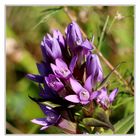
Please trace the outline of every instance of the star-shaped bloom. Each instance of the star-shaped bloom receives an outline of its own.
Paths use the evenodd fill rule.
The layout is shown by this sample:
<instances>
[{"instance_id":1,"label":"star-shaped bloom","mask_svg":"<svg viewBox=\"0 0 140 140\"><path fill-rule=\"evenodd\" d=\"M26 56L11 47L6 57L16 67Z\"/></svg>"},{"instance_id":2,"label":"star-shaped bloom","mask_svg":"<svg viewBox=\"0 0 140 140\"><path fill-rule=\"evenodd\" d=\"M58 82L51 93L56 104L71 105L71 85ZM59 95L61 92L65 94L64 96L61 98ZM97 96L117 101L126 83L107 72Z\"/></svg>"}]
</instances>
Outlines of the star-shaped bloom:
<instances>
[{"instance_id":1,"label":"star-shaped bloom","mask_svg":"<svg viewBox=\"0 0 140 140\"><path fill-rule=\"evenodd\" d=\"M59 58L55 60L55 65L53 64L51 64L51 67L53 71L56 76L56 77L65 79L69 79L72 75L74 68L76 64L77 58L77 56L74 56L71 61L69 67L69 69L66 63L61 59L59 59Z\"/></svg>"},{"instance_id":2,"label":"star-shaped bloom","mask_svg":"<svg viewBox=\"0 0 140 140\"><path fill-rule=\"evenodd\" d=\"M76 103L80 103L84 105L87 104L97 97L99 93L95 91L93 93L92 90L92 85L91 80L92 76L89 76L85 82L84 86L83 86L76 80L72 78L70 78L70 83L73 90L76 94L72 95L69 95L65 97L65 99L71 102Z\"/></svg>"},{"instance_id":3,"label":"star-shaped bloom","mask_svg":"<svg viewBox=\"0 0 140 140\"><path fill-rule=\"evenodd\" d=\"M111 95L108 95L107 90L105 87L101 89L102 90L96 91L99 93L96 99L97 103L104 109L105 109L105 110L109 108L109 107L113 102L118 92L118 88L116 88L109 94Z\"/></svg>"},{"instance_id":4,"label":"star-shaped bloom","mask_svg":"<svg viewBox=\"0 0 140 140\"><path fill-rule=\"evenodd\" d=\"M51 74L47 77L45 77L45 81L49 87L53 89L55 91L60 91L63 87L64 89L64 86L62 82L61 83L60 79L55 76L56 75Z\"/></svg>"}]
</instances>

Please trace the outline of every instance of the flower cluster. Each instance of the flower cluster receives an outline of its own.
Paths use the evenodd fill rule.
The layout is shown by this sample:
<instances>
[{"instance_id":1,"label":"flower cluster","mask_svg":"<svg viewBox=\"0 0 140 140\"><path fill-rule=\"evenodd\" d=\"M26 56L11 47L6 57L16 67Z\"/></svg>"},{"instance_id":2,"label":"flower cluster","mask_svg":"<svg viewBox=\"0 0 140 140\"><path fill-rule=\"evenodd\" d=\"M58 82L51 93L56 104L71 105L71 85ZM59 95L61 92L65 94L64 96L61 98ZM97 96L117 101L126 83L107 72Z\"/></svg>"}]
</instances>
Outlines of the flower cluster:
<instances>
[{"instance_id":1,"label":"flower cluster","mask_svg":"<svg viewBox=\"0 0 140 140\"><path fill-rule=\"evenodd\" d=\"M83 37L80 29L76 22L73 22L68 25L65 31L65 38L59 30L54 30L52 35L48 34L45 35L41 43L41 49L43 57L43 61L37 64L38 72L39 70L39 75L33 74L28 74L27 77L33 81L38 82L40 91L39 96L39 100L31 97L30 98L37 102L41 109L45 113L45 118L41 118L33 119L32 122L37 124L42 125L41 130L45 129L52 125L59 126L62 122L63 119L73 121L74 115L71 110L73 106L74 107L78 105L86 106L92 102L94 102L105 110L107 110L112 103L118 91L117 88L112 91L110 95L108 95L106 86L98 90L97 85L103 81L104 77L102 67L98 55L92 53L93 49L92 43L87 39ZM48 102L57 105L52 107L47 104Z\"/></svg>"}]
</instances>

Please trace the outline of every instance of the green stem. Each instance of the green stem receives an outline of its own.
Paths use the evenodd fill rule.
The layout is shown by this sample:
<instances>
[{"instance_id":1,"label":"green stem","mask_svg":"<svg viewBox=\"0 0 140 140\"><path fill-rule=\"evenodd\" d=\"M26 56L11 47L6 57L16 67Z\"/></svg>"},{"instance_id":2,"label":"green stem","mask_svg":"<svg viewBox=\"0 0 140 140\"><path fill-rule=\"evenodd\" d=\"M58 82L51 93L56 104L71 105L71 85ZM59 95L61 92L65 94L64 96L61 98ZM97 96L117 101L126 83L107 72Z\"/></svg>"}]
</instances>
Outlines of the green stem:
<instances>
[{"instance_id":1,"label":"green stem","mask_svg":"<svg viewBox=\"0 0 140 140\"><path fill-rule=\"evenodd\" d=\"M109 33L112 27L112 26L114 23L116 19L115 16L114 17L108 29L107 33Z\"/></svg>"},{"instance_id":2,"label":"green stem","mask_svg":"<svg viewBox=\"0 0 140 140\"><path fill-rule=\"evenodd\" d=\"M99 51L101 48L102 43L104 36L107 26L109 20L109 16L107 16L103 29L101 35L97 48L98 48Z\"/></svg>"}]
</instances>

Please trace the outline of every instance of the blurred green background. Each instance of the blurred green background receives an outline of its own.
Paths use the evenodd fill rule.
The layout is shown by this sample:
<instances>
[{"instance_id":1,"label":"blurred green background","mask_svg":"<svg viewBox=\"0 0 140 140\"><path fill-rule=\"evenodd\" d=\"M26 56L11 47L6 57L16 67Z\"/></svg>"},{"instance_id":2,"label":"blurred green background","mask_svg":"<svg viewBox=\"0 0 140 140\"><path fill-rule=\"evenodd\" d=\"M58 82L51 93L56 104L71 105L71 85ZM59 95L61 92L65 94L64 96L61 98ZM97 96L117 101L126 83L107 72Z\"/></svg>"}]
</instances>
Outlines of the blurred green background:
<instances>
[{"instance_id":1,"label":"blurred green background","mask_svg":"<svg viewBox=\"0 0 140 140\"><path fill-rule=\"evenodd\" d=\"M37 105L28 98L28 94L33 95L38 95L38 89L37 84L25 78L26 73L38 73L36 66L36 62L38 62L42 59L40 47L40 43L43 37L46 33L50 33L54 29L59 29L64 35L65 27L71 22L67 14L64 9L58 6L52 7L40 6L42 7L34 6L6 6L6 134L17 133L30 133L59 133L62 131L54 127L49 128L45 131L40 131L39 126L31 123L30 121L31 119L44 116ZM107 16L109 16L109 19L103 40L101 46L101 52L108 60L114 66L120 62L125 61L126 63L121 65L118 70L121 74L125 80L127 80L130 86L134 87L134 18L134 6L81 6L80 7L74 6L67 7L70 13L87 35L90 40L94 34L94 43L97 47ZM134 112L134 97L130 95L125 86L121 83L117 77L113 74L111 77L109 86L110 90L115 87L119 87L119 93L114 104L112 114L110 119L113 124L119 120L125 117ZM102 62L103 68L106 76L110 71L104 62ZM134 128L132 127L128 133L134 133Z\"/></svg>"}]
</instances>

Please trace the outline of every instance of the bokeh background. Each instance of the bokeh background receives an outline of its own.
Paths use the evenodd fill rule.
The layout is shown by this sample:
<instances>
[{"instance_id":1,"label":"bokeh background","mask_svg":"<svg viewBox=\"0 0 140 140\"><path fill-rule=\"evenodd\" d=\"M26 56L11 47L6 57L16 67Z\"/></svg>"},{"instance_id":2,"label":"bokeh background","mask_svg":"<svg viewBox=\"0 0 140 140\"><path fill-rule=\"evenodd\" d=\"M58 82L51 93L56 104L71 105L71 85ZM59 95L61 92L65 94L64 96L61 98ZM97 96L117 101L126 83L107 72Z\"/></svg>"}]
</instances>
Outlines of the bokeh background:
<instances>
[{"instance_id":1,"label":"bokeh background","mask_svg":"<svg viewBox=\"0 0 140 140\"><path fill-rule=\"evenodd\" d=\"M55 6L56 7L44 6L39 7L37 6L6 6L6 75L6 134L18 134L22 133L29 134L35 133L39 134L54 133L61 133L63 132L55 127L51 127L45 131L40 131L39 126L31 123L30 121L31 119L44 116L38 106L28 98L28 94L32 95L34 96L38 94L38 89L37 84L25 78L26 73L38 73L36 66L36 62L38 62L42 59L40 47L40 43L43 37L46 33L50 33L54 29L58 29L64 34L65 29L67 25L71 22L68 15L65 11L63 7ZM105 32L100 51L101 51L105 58L114 66L120 62L125 61L126 63L121 65L118 70L131 87L135 86L134 85L134 6L82 6L78 7L74 6L67 7L72 18L76 20L79 25L84 31L90 40L91 40L94 34L94 42L95 46L98 46L99 42L102 32L107 16L109 17L108 23ZM119 120L125 117L134 112L134 98L126 88L126 86L113 74L110 79L109 87L112 89L115 87L119 87L119 93L113 106L113 110L110 119L113 124L114 124ZM110 71L104 62L102 62L103 68L106 76ZM128 133L134 133L134 126L132 126Z\"/></svg>"}]
</instances>

